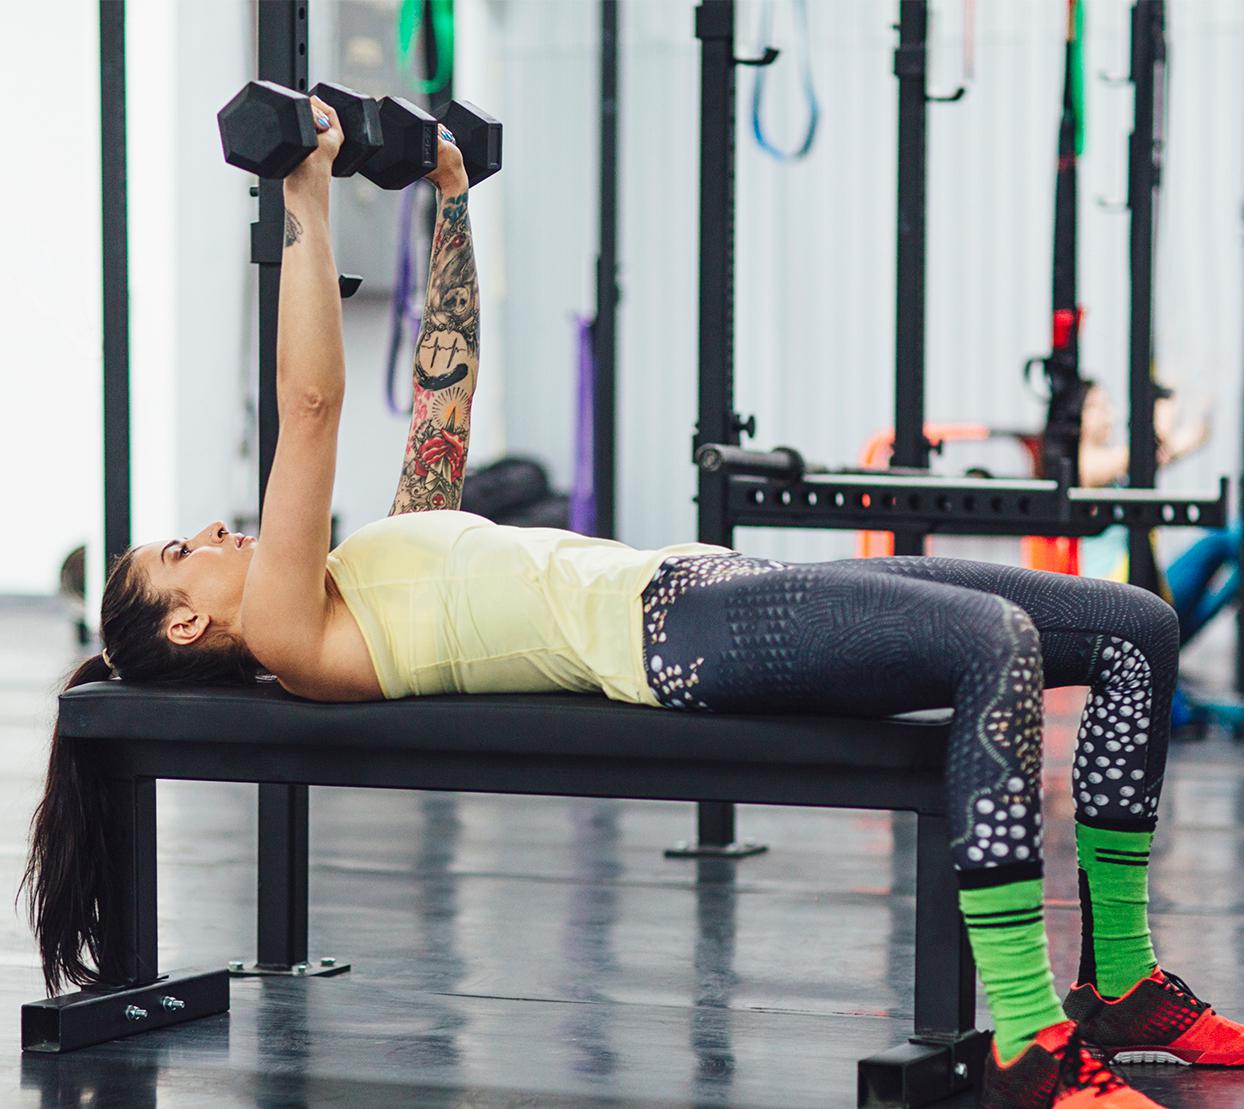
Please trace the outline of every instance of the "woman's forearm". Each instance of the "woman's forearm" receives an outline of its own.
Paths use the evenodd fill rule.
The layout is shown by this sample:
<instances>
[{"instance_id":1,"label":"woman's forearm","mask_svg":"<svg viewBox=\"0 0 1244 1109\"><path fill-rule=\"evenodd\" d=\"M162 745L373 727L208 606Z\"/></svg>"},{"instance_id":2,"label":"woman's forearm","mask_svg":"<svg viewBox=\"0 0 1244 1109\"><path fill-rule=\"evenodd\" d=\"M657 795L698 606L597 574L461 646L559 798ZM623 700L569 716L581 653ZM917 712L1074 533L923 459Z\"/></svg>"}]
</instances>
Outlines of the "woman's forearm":
<instances>
[{"instance_id":1,"label":"woman's forearm","mask_svg":"<svg viewBox=\"0 0 1244 1109\"><path fill-rule=\"evenodd\" d=\"M477 382L480 354L480 310L478 280L467 202L468 182L464 174L450 174L438 183L438 210L429 265L426 299L414 357L412 419L399 483L390 514L431 509L457 508L461 502L464 471L469 442L471 405Z\"/></svg>"},{"instance_id":2,"label":"woman's forearm","mask_svg":"<svg viewBox=\"0 0 1244 1109\"><path fill-rule=\"evenodd\" d=\"M479 361L479 291L471 228L468 211L468 184L465 178L447 183L438 191L438 208L429 263L426 297L416 349L414 372L416 389L437 392L460 384L470 395L474 392Z\"/></svg>"},{"instance_id":3,"label":"woman's forearm","mask_svg":"<svg viewBox=\"0 0 1244 1109\"><path fill-rule=\"evenodd\" d=\"M291 176L285 183L285 220L277 346L278 404L283 408L293 399L315 403L339 403L344 393L344 358L341 303L329 223L329 176L326 170L312 174Z\"/></svg>"}]
</instances>

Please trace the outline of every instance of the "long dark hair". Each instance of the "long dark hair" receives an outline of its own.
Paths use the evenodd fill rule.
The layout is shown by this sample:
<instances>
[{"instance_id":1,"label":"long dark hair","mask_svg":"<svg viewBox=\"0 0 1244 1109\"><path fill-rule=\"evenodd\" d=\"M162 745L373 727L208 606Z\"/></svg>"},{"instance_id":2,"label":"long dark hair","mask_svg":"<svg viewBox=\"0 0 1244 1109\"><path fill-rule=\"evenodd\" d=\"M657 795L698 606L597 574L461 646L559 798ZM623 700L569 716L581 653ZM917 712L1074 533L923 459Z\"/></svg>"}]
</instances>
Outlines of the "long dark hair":
<instances>
[{"instance_id":1,"label":"long dark hair","mask_svg":"<svg viewBox=\"0 0 1244 1109\"><path fill-rule=\"evenodd\" d=\"M43 974L50 995L67 984L120 983L123 953L110 926L113 915L110 862L114 855L113 830L102 771L89 747L62 739L58 722L53 731L45 791L32 819L30 849L19 893L25 893L29 918L40 948ZM132 550L116 559L108 575L101 604L101 634L110 662L97 654L85 660L68 678L63 689L116 677L145 682L211 684L235 684L254 681L260 668L239 638L220 632L188 647L171 643L164 630L171 609L185 598L156 592L137 565Z\"/></svg>"}]
</instances>

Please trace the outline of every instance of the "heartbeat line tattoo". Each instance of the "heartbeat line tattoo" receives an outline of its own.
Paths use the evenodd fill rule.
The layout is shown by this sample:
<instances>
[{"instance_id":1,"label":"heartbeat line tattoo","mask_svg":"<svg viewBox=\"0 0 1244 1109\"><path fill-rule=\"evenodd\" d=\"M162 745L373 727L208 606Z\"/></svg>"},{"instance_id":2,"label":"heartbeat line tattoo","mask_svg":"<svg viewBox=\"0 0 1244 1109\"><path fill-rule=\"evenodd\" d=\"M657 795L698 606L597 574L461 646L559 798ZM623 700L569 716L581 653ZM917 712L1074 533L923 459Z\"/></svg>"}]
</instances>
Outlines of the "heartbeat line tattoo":
<instances>
[{"instance_id":1,"label":"heartbeat line tattoo","mask_svg":"<svg viewBox=\"0 0 1244 1109\"><path fill-rule=\"evenodd\" d=\"M433 391L445 389L463 380L469 372L469 364L463 360L469 353L467 346L460 335L453 332L450 343L442 343L443 332L435 332L424 337L420 344L415 366L417 380L422 388ZM440 374L432 373L438 365L452 365L452 370Z\"/></svg>"}]
</instances>

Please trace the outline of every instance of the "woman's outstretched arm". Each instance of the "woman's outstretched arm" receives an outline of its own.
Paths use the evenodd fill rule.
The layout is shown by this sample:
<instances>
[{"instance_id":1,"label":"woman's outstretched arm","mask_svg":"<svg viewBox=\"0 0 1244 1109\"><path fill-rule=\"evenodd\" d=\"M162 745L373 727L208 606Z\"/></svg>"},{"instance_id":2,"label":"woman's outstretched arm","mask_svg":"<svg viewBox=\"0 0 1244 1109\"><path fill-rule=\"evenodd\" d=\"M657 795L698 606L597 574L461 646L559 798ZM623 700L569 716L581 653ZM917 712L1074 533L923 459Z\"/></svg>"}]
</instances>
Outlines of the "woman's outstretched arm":
<instances>
[{"instance_id":1,"label":"woman's outstretched arm","mask_svg":"<svg viewBox=\"0 0 1244 1109\"><path fill-rule=\"evenodd\" d=\"M285 683L317 670L328 610L324 561L330 545L330 520L339 422L345 386L341 306L329 224L329 189L332 162L343 138L333 109L314 99L319 147L284 182L285 230L281 275L277 345L277 398L280 422L278 440L265 500L259 541L247 576L241 615L243 636L255 656Z\"/></svg>"},{"instance_id":2,"label":"woman's outstretched arm","mask_svg":"<svg viewBox=\"0 0 1244 1109\"><path fill-rule=\"evenodd\" d=\"M426 299L414 357L412 418L401 475L390 515L430 509L457 509L460 504L469 439L471 406L479 364L479 290L467 201L468 182L457 147L441 138L438 169L426 178L438 188L438 209L429 266Z\"/></svg>"}]
</instances>

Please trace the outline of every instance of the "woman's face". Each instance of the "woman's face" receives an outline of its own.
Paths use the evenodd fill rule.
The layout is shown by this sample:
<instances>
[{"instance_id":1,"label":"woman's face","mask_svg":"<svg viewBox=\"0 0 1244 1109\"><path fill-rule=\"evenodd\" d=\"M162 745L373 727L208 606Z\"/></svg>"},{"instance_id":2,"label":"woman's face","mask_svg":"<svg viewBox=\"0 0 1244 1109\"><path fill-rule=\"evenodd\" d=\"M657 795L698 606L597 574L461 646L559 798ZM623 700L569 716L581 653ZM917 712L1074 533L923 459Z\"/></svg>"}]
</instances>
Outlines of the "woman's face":
<instances>
[{"instance_id":1,"label":"woman's face","mask_svg":"<svg viewBox=\"0 0 1244 1109\"><path fill-rule=\"evenodd\" d=\"M214 623L218 628L236 629L247 575L256 542L253 537L231 532L218 520L190 538L161 541L144 545L135 552L136 563L157 592L181 594L186 603L175 605L166 633L173 642L187 644L194 642Z\"/></svg>"}]
</instances>

